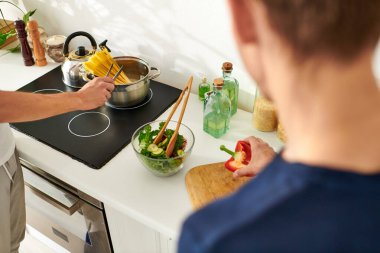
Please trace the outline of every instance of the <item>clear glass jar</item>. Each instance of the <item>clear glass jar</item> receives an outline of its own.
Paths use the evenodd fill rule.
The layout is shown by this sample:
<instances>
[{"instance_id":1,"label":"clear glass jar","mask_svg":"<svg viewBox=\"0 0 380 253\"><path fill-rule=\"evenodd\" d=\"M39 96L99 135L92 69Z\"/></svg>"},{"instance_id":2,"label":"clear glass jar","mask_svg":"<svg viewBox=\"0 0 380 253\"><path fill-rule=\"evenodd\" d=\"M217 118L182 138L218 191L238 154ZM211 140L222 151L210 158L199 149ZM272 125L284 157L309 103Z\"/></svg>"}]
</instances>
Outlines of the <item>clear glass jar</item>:
<instances>
[{"instance_id":1,"label":"clear glass jar","mask_svg":"<svg viewBox=\"0 0 380 253\"><path fill-rule=\"evenodd\" d=\"M233 77L231 75L233 68L233 64L229 62L224 62L222 67L224 83L223 88L224 93L228 96L231 102L231 115L234 115L237 111L238 105L239 85L238 81Z\"/></svg>"},{"instance_id":2,"label":"clear glass jar","mask_svg":"<svg viewBox=\"0 0 380 253\"><path fill-rule=\"evenodd\" d=\"M229 99L223 91L223 79L219 78L214 80L213 91L208 94L205 101L204 105L203 124L203 130L214 137L219 138L227 132L229 128L231 113L231 103Z\"/></svg>"},{"instance_id":3,"label":"clear glass jar","mask_svg":"<svg viewBox=\"0 0 380 253\"><path fill-rule=\"evenodd\" d=\"M277 130L276 135L277 133L277 136L281 141L285 143L287 140L286 132L285 131L280 121L278 121Z\"/></svg>"},{"instance_id":4,"label":"clear glass jar","mask_svg":"<svg viewBox=\"0 0 380 253\"><path fill-rule=\"evenodd\" d=\"M55 61L56 62L64 62L65 58L63 51L64 43L66 39L66 37L62 35L54 35L49 37L48 37L45 43L46 45L46 51L49 57Z\"/></svg>"},{"instance_id":5,"label":"clear glass jar","mask_svg":"<svg viewBox=\"0 0 380 253\"><path fill-rule=\"evenodd\" d=\"M257 88L256 92L254 104L253 115L253 124L256 129L260 131L267 132L275 131L277 126L277 117L275 108L274 104L261 95L258 89Z\"/></svg>"},{"instance_id":6,"label":"clear glass jar","mask_svg":"<svg viewBox=\"0 0 380 253\"><path fill-rule=\"evenodd\" d=\"M198 89L198 96L199 100L204 101L205 99L205 94L211 90L211 86L210 83L207 82L207 78L206 77L202 77L202 82L199 84Z\"/></svg>"}]
</instances>

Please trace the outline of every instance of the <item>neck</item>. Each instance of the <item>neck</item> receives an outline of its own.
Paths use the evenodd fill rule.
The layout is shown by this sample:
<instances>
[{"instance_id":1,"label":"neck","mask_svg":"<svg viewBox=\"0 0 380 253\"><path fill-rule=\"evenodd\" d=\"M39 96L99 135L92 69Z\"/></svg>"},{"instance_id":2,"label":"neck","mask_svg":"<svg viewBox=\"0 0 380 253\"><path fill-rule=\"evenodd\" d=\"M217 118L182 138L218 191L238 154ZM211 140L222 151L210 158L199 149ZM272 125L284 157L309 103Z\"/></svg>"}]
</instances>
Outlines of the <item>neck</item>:
<instances>
[{"instance_id":1,"label":"neck","mask_svg":"<svg viewBox=\"0 0 380 253\"><path fill-rule=\"evenodd\" d=\"M284 153L284 158L292 162L300 162L312 165L328 166L340 170L345 170L365 174L380 173L380 92L372 72L372 52L367 52L349 64L338 63L327 59L317 62L308 63L293 68L282 88L272 92L274 101L279 109L279 115L288 137L288 141Z\"/></svg>"},{"instance_id":2,"label":"neck","mask_svg":"<svg viewBox=\"0 0 380 253\"><path fill-rule=\"evenodd\" d=\"M231 71L223 71L223 77L230 77L231 75Z\"/></svg>"}]
</instances>

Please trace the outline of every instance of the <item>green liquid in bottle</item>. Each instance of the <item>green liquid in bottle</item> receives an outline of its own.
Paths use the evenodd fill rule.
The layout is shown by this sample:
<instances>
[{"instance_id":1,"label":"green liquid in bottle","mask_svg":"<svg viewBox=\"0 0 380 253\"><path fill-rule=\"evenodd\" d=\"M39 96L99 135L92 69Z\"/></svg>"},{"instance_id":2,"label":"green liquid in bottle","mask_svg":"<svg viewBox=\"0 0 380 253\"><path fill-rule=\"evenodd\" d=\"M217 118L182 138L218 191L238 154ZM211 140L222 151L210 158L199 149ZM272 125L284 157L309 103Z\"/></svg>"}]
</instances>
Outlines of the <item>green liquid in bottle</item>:
<instances>
[{"instance_id":1,"label":"green liquid in bottle","mask_svg":"<svg viewBox=\"0 0 380 253\"><path fill-rule=\"evenodd\" d=\"M202 79L202 83L200 83L198 88L199 100L204 101L205 99L205 93L209 92L211 89L210 85L211 84L207 83L207 79L204 76Z\"/></svg>"},{"instance_id":2,"label":"green liquid in bottle","mask_svg":"<svg viewBox=\"0 0 380 253\"><path fill-rule=\"evenodd\" d=\"M230 121L231 113L231 103L229 99L222 90L223 88L223 79L216 79L214 82L214 88L212 93L208 96L204 104L203 130L214 137L218 138L225 134L228 130ZM217 81L217 86L215 83Z\"/></svg>"},{"instance_id":3,"label":"green liquid in bottle","mask_svg":"<svg viewBox=\"0 0 380 253\"><path fill-rule=\"evenodd\" d=\"M227 75L225 75L224 80L223 92L228 96L231 102L231 115L234 115L237 111L238 99L238 95L239 87L237 81L229 76Z\"/></svg>"},{"instance_id":4,"label":"green liquid in bottle","mask_svg":"<svg viewBox=\"0 0 380 253\"><path fill-rule=\"evenodd\" d=\"M210 90L210 88L206 86L202 86L204 87L199 87L199 100L204 101L205 99L205 93L209 92Z\"/></svg>"},{"instance_id":5,"label":"green liquid in bottle","mask_svg":"<svg viewBox=\"0 0 380 253\"><path fill-rule=\"evenodd\" d=\"M239 84L237 80L233 77L231 75L233 65L229 62L225 62L222 67L223 71L223 78L224 80L223 91L229 98L231 102L231 115L233 115L237 112L238 102L239 88Z\"/></svg>"},{"instance_id":6,"label":"green liquid in bottle","mask_svg":"<svg viewBox=\"0 0 380 253\"><path fill-rule=\"evenodd\" d=\"M210 113L204 117L203 126L204 131L216 138L218 138L225 134L228 131L229 127L229 118L224 115L219 114L215 113Z\"/></svg>"}]
</instances>

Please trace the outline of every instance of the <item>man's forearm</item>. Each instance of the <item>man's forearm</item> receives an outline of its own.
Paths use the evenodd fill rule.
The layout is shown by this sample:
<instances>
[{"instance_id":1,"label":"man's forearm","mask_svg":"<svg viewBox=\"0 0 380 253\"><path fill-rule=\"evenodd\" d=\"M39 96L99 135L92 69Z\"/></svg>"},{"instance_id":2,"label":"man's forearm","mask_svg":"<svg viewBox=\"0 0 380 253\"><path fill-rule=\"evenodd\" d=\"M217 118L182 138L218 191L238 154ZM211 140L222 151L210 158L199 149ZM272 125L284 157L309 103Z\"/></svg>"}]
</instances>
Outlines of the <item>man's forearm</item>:
<instances>
[{"instance_id":1,"label":"man's forearm","mask_svg":"<svg viewBox=\"0 0 380 253\"><path fill-rule=\"evenodd\" d=\"M80 110L81 106L81 100L79 94L71 92L56 94L39 94L20 92L14 92L0 91L0 123L7 122L14 122L31 121L40 119L75 110Z\"/></svg>"}]
</instances>

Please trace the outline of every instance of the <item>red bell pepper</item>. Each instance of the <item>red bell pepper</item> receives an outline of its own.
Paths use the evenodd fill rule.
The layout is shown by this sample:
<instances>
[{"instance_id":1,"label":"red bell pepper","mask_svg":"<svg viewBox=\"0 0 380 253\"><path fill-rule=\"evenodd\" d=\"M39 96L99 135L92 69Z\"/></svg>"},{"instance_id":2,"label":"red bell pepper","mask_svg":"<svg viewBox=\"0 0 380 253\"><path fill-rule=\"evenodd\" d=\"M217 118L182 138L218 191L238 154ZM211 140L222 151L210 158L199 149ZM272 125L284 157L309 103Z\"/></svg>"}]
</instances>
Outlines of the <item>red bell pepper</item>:
<instances>
[{"instance_id":1,"label":"red bell pepper","mask_svg":"<svg viewBox=\"0 0 380 253\"><path fill-rule=\"evenodd\" d=\"M224 151L231 155L232 157L228 160L225 163L225 168L233 172L243 167L249 163L251 159L251 148L249 144L243 141L238 141L235 148L235 152L232 151L228 149L223 145L220 146L220 150Z\"/></svg>"}]
</instances>

